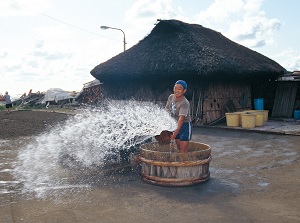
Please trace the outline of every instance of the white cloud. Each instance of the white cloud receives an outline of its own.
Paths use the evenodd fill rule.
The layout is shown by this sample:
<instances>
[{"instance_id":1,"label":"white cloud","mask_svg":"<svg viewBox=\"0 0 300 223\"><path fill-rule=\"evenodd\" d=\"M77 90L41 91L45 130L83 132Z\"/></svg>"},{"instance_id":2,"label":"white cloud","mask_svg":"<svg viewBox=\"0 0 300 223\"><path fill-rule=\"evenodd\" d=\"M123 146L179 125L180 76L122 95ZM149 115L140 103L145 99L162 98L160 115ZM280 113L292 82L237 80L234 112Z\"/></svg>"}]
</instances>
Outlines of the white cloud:
<instances>
[{"instance_id":1,"label":"white cloud","mask_svg":"<svg viewBox=\"0 0 300 223\"><path fill-rule=\"evenodd\" d=\"M70 38L74 38L75 34L76 36L76 31L65 25L59 25L55 26L43 26L37 27L34 31L37 36L41 39L46 39L50 41L63 41L70 40Z\"/></svg>"},{"instance_id":2,"label":"white cloud","mask_svg":"<svg viewBox=\"0 0 300 223\"><path fill-rule=\"evenodd\" d=\"M243 45L250 47L260 47L266 45L270 45L274 43L274 36L276 32L280 29L281 24L279 20L275 19L267 19L263 13L258 13L255 15L253 14L248 16L244 16L241 20L235 21L231 23L228 30L225 34L230 38L238 42Z\"/></svg>"},{"instance_id":3,"label":"white cloud","mask_svg":"<svg viewBox=\"0 0 300 223\"><path fill-rule=\"evenodd\" d=\"M230 22L231 16L240 12L244 5L244 2L241 0L232 0L228 1L220 0L215 0L205 11L201 11L196 17L196 19L201 25L206 26L209 28L211 28L215 27L219 29L225 24L229 24Z\"/></svg>"},{"instance_id":4,"label":"white cloud","mask_svg":"<svg viewBox=\"0 0 300 223\"><path fill-rule=\"evenodd\" d=\"M158 0L154 1L148 0L140 0L136 2L135 2L130 9L126 12L125 16L125 20L131 23L132 24L140 25L141 24L146 25L150 23L152 24L155 22L154 17L155 19L164 18L169 18L172 13L172 9L171 4L172 6L172 0Z\"/></svg>"},{"instance_id":5,"label":"white cloud","mask_svg":"<svg viewBox=\"0 0 300 223\"><path fill-rule=\"evenodd\" d=\"M5 64L0 71L4 73L3 77L5 81L5 86L0 84L1 91L6 86L12 86L18 92L8 89L12 94L28 91L33 88L33 92L40 91L44 91L52 87L56 87L68 90L81 90L83 84L94 79L89 73L92 68L99 62L94 55L99 54L94 48L98 46L102 42L98 40L88 42L84 41L80 35L76 35L75 31L69 30L64 26L59 26L55 27L40 27L35 30L35 39L32 44L18 50L2 52L0 56L1 64ZM110 53L114 53L113 49ZM103 44L102 48L106 47Z\"/></svg>"},{"instance_id":6,"label":"white cloud","mask_svg":"<svg viewBox=\"0 0 300 223\"><path fill-rule=\"evenodd\" d=\"M206 10L198 14L197 19L199 23L203 25L221 32L230 39L250 48L259 47L272 44L274 41L274 37L275 33L279 30L281 26L281 22L277 19L273 18L267 18L263 10L260 9L262 4L262 0L235 0L229 1L219 0L215 0L213 4Z\"/></svg>"},{"instance_id":7,"label":"white cloud","mask_svg":"<svg viewBox=\"0 0 300 223\"><path fill-rule=\"evenodd\" d=\"M130 9L126 11L125 16L125 21L132 25L132 29L126 31L131 38L131 43L136 43L145 37L154 27L154 25L157 21L157 19L176 19L188 22L189 18L184 16L184 12L180 6L175 6L172 0L137 0L130 8ZM136 32L137 28L139 31L139 33ZM134 44L128 45L129 47Z\"/></svg>"},{"instance_id":8,"label":"white cloud","mask_svg":"<svg viewBox=\"0 0 300 223\"><path fill-rule=\"evenodd\" d=\"M0 16L34 16L40 13L41 13L51 6L53 0L42 0L44 1L36 0L17 0L13 1L5 0L0 0Z\"/></svg>"},{"instance_id":9,"label":"white cloud","mask_svg":"<svg viewBox=\"0 0 300 223\"><path fill-rule=\"evenodd\" d=\"M280 53L274 56L277 58L284 58L281 63L281 65L287 69L289 71L293 71L298 70L299 72L300 68L300 52L299 50L291 49L293 48L290 48L286 49Z\"/></svg>"},{"instance_id":10,"label":"white cloud","mask_svg":"<svg viewBox=\"0 0 300 223\"><path fill-rule=\"evenodd\" d=\"M3 51L1 52L0 53L0 59L3 58L7 57L8 53Z\"/></svg>"}]
</instances>

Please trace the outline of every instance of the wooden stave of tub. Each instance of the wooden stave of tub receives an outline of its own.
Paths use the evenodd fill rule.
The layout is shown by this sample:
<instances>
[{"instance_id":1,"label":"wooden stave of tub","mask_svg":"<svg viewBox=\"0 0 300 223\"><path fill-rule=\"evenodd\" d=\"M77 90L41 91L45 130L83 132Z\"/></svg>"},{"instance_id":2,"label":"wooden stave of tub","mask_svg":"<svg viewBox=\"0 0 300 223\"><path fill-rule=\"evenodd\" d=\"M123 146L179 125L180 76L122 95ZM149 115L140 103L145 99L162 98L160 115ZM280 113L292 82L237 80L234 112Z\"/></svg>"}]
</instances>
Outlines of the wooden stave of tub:
<instances>
[{"instance_id":1,"label":"wooden stave of tub","mask_svg":"<svg viewBox=\"0 0 300 223\"><path fill-rule=\"evenodd\" d=\"M141 176L144 181L152 184L164 186L188 186L207 181L210 177L209 164L212 159L211 154L211 149L209 145L191 141L189 144L189 151L186 153L179 153L175 143L167 143L163 144L159 143L151 143L145 144L140 147L140 151L139 158L141 167ZM159 148L159 151L155 150Z\"/></svg>"}]
</instances>

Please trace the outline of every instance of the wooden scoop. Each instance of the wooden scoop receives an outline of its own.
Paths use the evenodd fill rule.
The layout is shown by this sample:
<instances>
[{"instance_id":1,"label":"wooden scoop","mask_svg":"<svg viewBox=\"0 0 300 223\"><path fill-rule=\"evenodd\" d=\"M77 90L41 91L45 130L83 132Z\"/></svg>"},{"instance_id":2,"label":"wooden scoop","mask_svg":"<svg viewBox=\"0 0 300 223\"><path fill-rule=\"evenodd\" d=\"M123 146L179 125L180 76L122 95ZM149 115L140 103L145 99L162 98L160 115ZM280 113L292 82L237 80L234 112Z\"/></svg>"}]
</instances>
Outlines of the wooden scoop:
<instances>
[{"instance_id":1,"label":"wooden scoop","mask_svg":"<svg viewBox=\"0 0 300 223\"><path fill-rule=\"evenodd\" d=\"M161 132L160 135L156 135L155 138L159 143L169 143L171 141L170 137L173 133L173 132L165 130Z\"/></svg>"}]
</instances>

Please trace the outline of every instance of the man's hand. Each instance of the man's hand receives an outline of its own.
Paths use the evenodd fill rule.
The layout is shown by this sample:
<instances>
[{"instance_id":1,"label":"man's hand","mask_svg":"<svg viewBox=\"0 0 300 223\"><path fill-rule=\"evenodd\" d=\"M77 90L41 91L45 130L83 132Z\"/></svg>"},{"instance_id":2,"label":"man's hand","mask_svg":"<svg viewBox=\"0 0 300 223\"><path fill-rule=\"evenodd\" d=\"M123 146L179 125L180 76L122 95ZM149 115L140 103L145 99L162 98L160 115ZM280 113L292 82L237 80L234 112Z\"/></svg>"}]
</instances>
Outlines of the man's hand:
<instances>
[{"instance_id":1,"label":"man's hand","mask_svg":"<svg viewBox=\"0 0 300 223\"><path fill-rule=\"evenodd\" d=\"M175 139L178 133L177 129L174 133L173 131L173 133L170 137L170 141L171 140Z\"/></svg>"}]
</instances>

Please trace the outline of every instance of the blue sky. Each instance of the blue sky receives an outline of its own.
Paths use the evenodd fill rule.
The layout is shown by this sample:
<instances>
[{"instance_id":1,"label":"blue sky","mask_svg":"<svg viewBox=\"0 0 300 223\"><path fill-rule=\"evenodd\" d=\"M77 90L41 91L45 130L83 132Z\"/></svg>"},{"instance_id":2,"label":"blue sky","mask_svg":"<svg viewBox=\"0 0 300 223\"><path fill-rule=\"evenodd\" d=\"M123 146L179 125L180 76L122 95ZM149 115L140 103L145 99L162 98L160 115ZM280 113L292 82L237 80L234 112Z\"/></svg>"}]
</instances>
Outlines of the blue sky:
<instances>
[{"instance_id":1,"label":"blue sky","mask_svg":"<svg viewBox=\"0 0 300 223\"><path fill-rule=\"evenodd\" d=\"M296 0L277 1L271 0L136 0L115 0L109 1L87 0L0 0L0 27L1 31L0 52L0 93L7 91L12 95L23 94L31 89L35 92L40 91L45 91L50 88L61 88L65 90L81 90L84 83L94 80L89 72L97 65L107 60L123 51L123 33L117 30L101 30L99 26L104 25L121 29L126 33L127 49L138 43L142 39L153 29L157 19L176 19L189 23L196 23L220 32L229 39L256 51L274 60L290 71L300 70L300 49L299 38L300 34L298 13L300 6L300 1Z\"/></svg>"}]
</instances>

